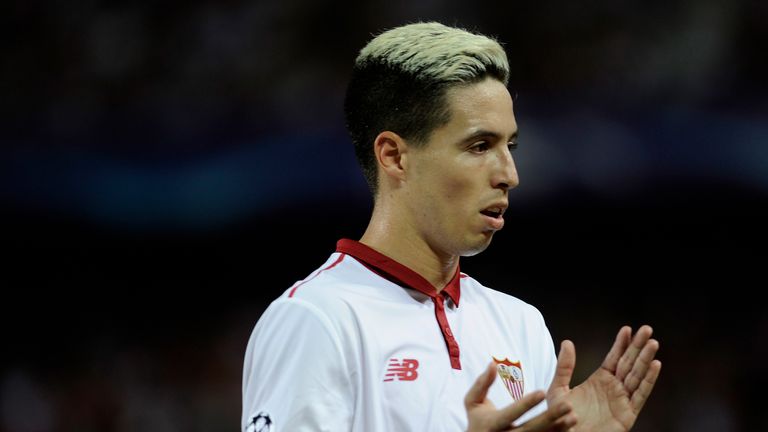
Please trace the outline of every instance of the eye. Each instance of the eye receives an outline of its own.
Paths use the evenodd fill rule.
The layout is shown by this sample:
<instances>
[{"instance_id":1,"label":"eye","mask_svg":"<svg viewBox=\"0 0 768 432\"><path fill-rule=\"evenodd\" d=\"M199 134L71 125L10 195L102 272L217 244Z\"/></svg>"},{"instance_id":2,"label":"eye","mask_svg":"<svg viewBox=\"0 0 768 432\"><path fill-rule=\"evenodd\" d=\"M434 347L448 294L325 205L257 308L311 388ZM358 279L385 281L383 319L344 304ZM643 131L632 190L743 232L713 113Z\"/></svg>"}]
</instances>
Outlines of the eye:
<instances>
[{"instance_id":1,"label":"eye","mask_svg":"<svg viewBox=\"0 0 768 432\"><path fill-rule=\"evenodd\" d=\"M517 149L518 145L518 142L509 142L507 145L509 151L511 152Z\"/></svg>"},{"instance_id":2,"label":"eye","mask_svg":"<svg viewBox=\"0 0 768 432\"><path fill-rule=\"evenodd\" d=\"M487 141L480 141L476 143L469 149L473 152L478 153L484 153L489 150L491 144Z\"/></svg>"}]
</instances>

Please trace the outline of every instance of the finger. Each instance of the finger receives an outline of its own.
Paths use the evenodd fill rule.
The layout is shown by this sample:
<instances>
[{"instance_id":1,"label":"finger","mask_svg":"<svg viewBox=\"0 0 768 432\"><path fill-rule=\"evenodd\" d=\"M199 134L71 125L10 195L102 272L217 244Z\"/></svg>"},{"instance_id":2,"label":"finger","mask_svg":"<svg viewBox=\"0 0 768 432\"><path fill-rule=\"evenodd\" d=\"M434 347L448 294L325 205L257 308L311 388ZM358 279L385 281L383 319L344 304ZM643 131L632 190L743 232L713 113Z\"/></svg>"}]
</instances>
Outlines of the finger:
<instances>
[{"instance_id":1,"label":"finger","mask_svg":"<svg viewBox=\"0 0 768 432\"><path fill-rule=\"evenodd\" d=\"M544 431L551 432L549 431L566 432L577 424L577 418L575 413L573 413L572 406L567 402L561 402L551 407L546 411L527 422L516 430L522 432Z\"/></svg>"},{"instance_id":2,"label":"finger","mask_svg":"<svg viewBox=\"0 0 768 432\"><path fill-rule=\"evenodd\" d=\"M616 372L616 376L622 383L634 364L637 357L644 346L652 334L652 328L647 325L643 325L637 332L619 361Z\"/></svg>"},{"instance_id":3,"label":"finger","mask_svg":"<svg viewBox=\"0 0 768 432\"><path fill-rule=\"evenodd\" d=\"M624 380L624 385L627 391L631 394L637 389L645 376L659 348L659 343L654 339L650 339L645 345L639 354L630 372Z\"/></svg>"},{"instance_id":4,"label":"finger","mask_svg":"<svg viewBox=\"0 0 768 432\"><path fill-rule=\"evenodd\" d=\"M661 362L658 360L653 360L644 378L641 382L637 390L632 395L630 402L636 414L639 413L652 391L654 387L661 370Z\"/></svg>"},{"instance_id":5,"label":"finger","mask_svg":"<svg viewBox=\"0 0 768 432\"><path fill-rule=\"evenodd\" d=\"M484 372L480 375L465 396L465 406L468 410L470 408L475 404L479 404L485 401L488 389L495 379L496 373L496 366L492 361Z\"/></svg>"},{"instance_id":6,"label":"finger","mask_svg":"<svg viewBox=\"0 0 768 432\"><path fill-rule=\"evenodd\" d=\"M574 413L570 413L557 421L550 429L546 429L547 432L574 432L573 428L577 425L578 421L578 416Z\"/></svg>"},{"instance_id":7,"label":"finger","mask_svg":"<svg viewBox=\"0 0 768 432\"><path fill-rule=\"evenodd\" d=\"M578 423L578 418L575 413L571 412L557 420L553 425L548 428L543 429L548 432L572 432L575 430L573 429Z\"/></svg>"},{"instance_id":8,"label":"finger","mask_svg":"<svg viewBox=\"0 0 768 432\"><path fill-rule=\"evenodd\" d=\"M544 391L535 391L525 395L517 401L506 407L499 410L492 424L492 430L505 430L509 429L511 424L520 417L539 403L544 400L545 396Z\"/></svg>"},{"instance_id":9,"label":"finger","mask_svg":"<svg viewBox=\"0 0 768 432\"><path fill-rule=\"evenodd\" d=\"M611 349L607 355L602 365L603 368L614 374L616 370L619 360L629 344L631 339L631 328L628 326L624 326L619 330L614 343Z\"/></svg>"},{"instance_id":10,"label":"finger","mask_svg":"<svg viewBox=\"0 0 768 432\"><path fill-rule=\"evenodd\" d=\"M574 344L569 340L564 340L561 344L561 346L557 361L555 375L548 391L554 395L570 388L569 386L575 366L576 357Z\"/></svg>"}]
</instances>

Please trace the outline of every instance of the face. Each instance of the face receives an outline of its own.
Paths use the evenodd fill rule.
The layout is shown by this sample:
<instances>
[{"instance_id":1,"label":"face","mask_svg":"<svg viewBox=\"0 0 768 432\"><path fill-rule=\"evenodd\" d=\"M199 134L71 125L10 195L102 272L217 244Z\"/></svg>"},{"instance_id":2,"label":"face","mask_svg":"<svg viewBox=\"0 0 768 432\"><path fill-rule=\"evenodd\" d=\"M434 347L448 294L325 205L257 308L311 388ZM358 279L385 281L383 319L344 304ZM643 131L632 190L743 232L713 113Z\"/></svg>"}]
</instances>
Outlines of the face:
<instances>
[{"instance_id":1,"label":"face","mask_svg":"<svg viewBox=\"0 0 768 432\"><path fill-rule=\"evenodd\" d=\"M511 96L505 86L495 79L488 78L480 82L450 89L447 94L451 115L451 121L433 132L428 143L422 147L409 149L406 199L417 230L434 250L447 254L467 256L479 253L489 245L494 233L504 226L503 213L508 203L508 191L518 185L518 178L511 152L516 145L517 129Z\"/></svg>"}]
</instances>

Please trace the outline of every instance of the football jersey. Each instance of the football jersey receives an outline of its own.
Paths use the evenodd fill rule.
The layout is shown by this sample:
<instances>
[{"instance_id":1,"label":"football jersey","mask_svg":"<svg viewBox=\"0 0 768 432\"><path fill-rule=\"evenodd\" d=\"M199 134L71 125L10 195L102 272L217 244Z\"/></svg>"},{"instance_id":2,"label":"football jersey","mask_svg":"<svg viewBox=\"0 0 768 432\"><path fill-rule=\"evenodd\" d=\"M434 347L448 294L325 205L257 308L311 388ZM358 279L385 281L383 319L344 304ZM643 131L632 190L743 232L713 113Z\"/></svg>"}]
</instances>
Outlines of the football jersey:
<instances>
[{"instance_id":1,"label":"football jersey","mask_svg":"<svg viewBox=\"0 0 768 432\"><path fill-rule=\"evenodd\" d=\"M280 431L462 431L468 427L463 397L491 361L495 362L498 374L487 395L497 408L507 406L529 391L548 388L554 375L556 360L552 340L541 314L536 308L512 296L487 288L458 270L446 287L439 292L425 279L410 269L363 244L352 240L339 240L337 250L321 267L287 290L266 309L253 330L246 350L243 377L243 406L241 428L244 432ZM543 402L522 417L520 423L545 410L547 403Z\"/></svg>"}]
</instances>

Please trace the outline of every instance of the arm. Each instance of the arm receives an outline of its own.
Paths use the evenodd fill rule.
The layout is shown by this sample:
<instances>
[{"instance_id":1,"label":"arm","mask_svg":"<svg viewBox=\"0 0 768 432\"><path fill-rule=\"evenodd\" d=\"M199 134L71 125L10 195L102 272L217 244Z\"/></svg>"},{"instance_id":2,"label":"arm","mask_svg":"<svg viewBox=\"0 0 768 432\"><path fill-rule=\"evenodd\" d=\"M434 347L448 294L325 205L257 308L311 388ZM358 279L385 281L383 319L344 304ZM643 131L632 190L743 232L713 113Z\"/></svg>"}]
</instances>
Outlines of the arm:
<instances>
[{"instance_id":1,"label":"arm","mask_svg":"<svg viewBox=\"0 0 768 432\"><path fill-rule=\"evenodd\" d=\"M646 325L641 327L633 337L631 328L626 326L621 328L612 347L601 366L583 384L571 389L570 382L575 365L575 348L572 342L565 340L561 345L555 376L546 397L550 404L566 401L570 402L579 419L577 430L588 431L624 432L631 429L651 392L660 373L661 361L654 359L660 345L655 339L651 339L652 331L651 327Z\"/></svg>"},{"instance_id":2,"label":"arm","mask_svg":"<svg viewBox=\"0 0 768 432\"><path fill-rule=\"evenodd\" d=\"M241 429L245 432L254 432L256 423L271 422L271 432L286 431L326 430L341 431L350 430L353 408L354 392L350 377L353 371L349 369L339 340L326 316L313 305L299 299L282 299L273 303L261 317L249 341L246 352L243 376L243 407Z\"/></svg>"}]
</instances>

